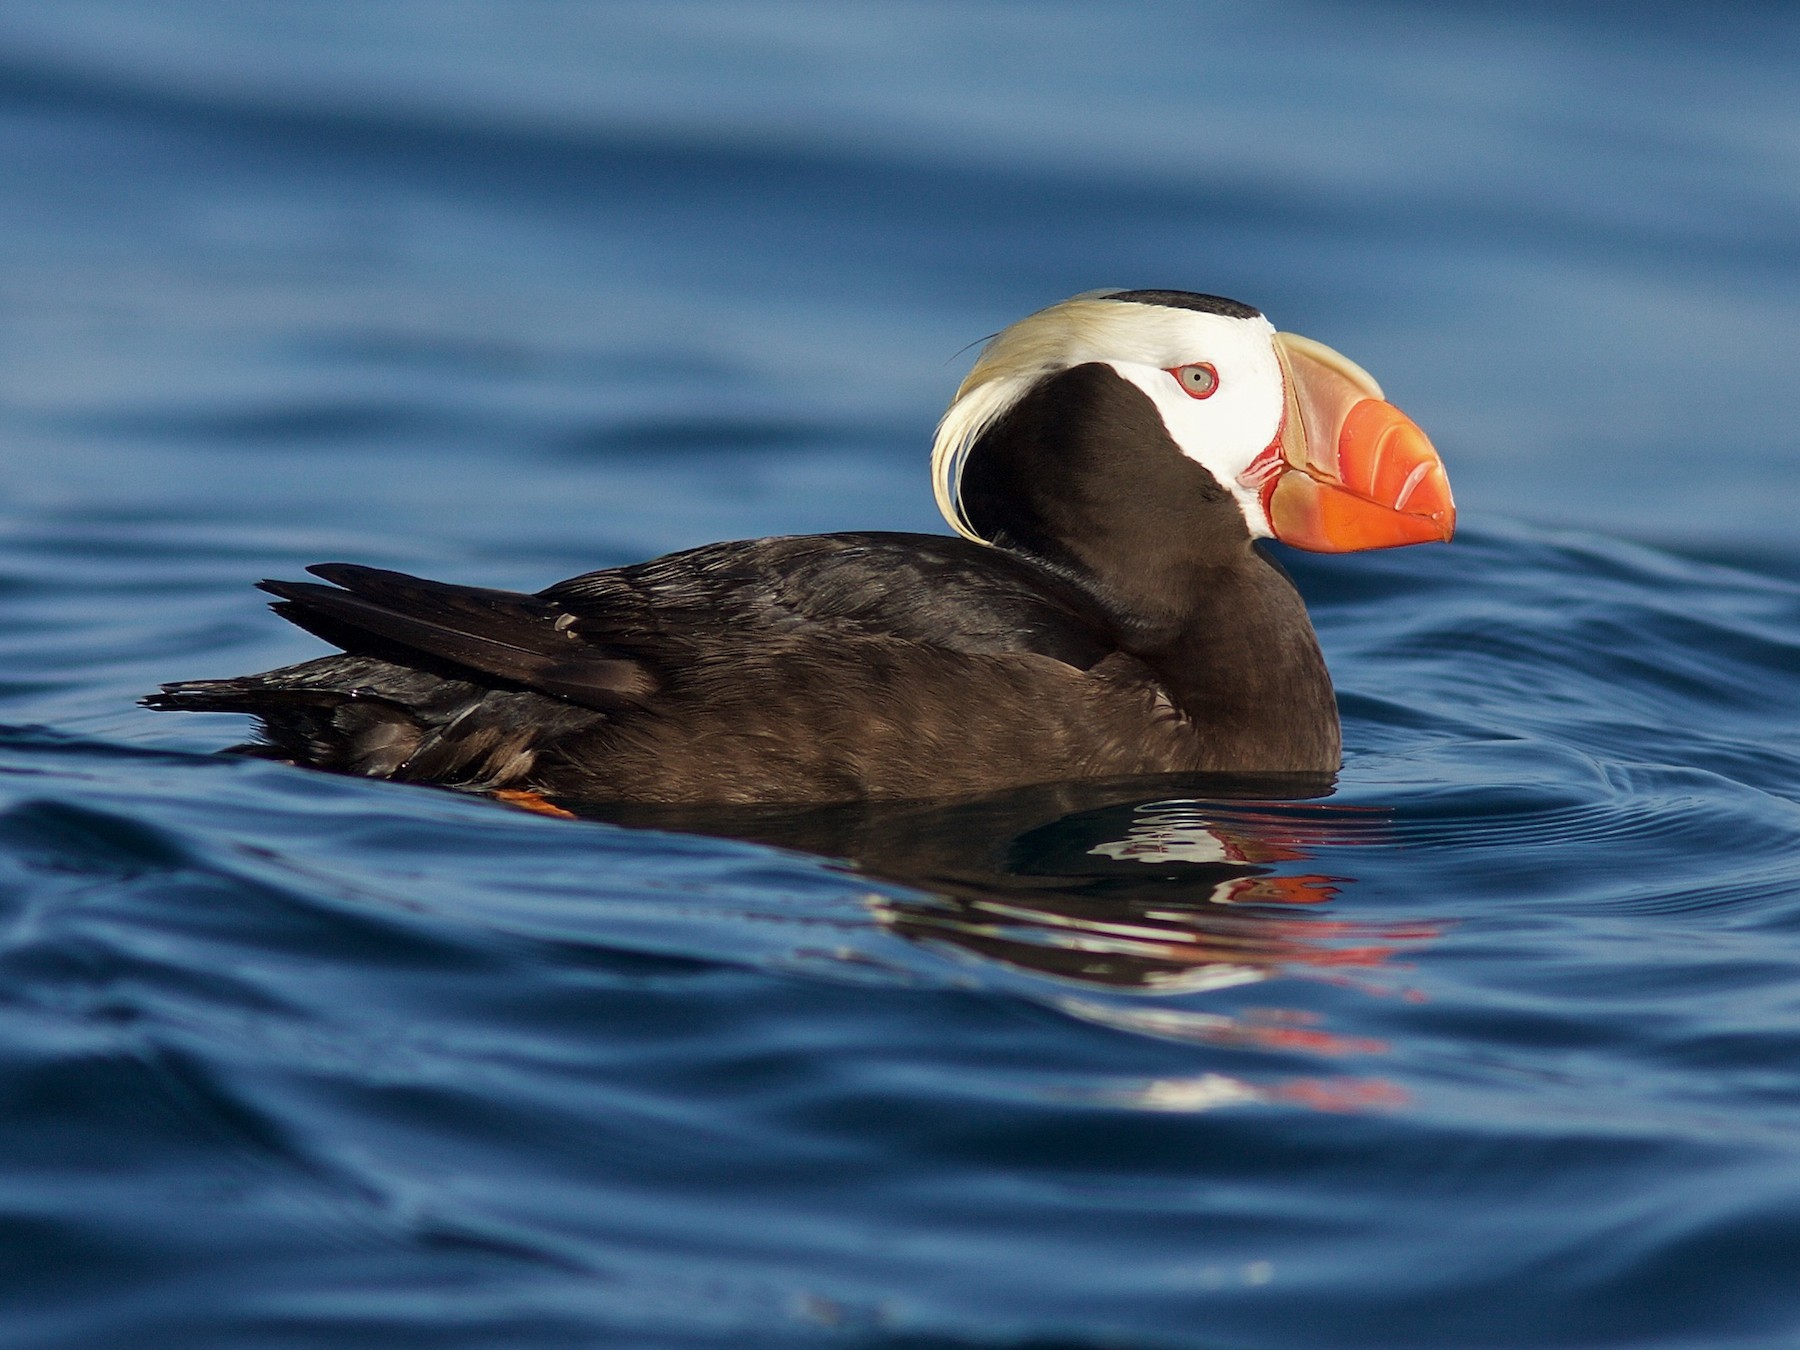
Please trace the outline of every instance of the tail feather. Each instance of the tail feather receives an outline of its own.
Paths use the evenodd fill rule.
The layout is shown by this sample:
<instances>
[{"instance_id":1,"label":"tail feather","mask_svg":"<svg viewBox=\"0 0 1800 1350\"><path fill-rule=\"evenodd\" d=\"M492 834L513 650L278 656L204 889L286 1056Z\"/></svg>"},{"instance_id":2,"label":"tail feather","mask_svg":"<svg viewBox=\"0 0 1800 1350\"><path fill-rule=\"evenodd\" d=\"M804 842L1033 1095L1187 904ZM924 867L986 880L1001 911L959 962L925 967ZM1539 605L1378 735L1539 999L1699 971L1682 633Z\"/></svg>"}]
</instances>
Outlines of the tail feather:
<instances>
[{"instance_id":1,"label":"tail feather","mask_svg":"<svg viewBox=\"0 0 1800 1350\"><path fill-rule=\"evenodd\" d=\"M173 682L141 700L142 705L157 710L245 713L256 717L264 741L233 747L231 751L375 777L389 777L403 766L425 738L425 728L417 714L402 702L375 694L353 677L374 673L371 662L335 657L261 674L227 679ZM405 671L406 683L418 683L420 672Z\"/></svg>"},{"instance_id":2,"label":"tail feather","mask_svg":"<svg viewBox=\"0 0 1800 1350\"><path fill-rule=\"evenodd\" d=\"M233 748L238 752L364 776L435 782L482 791L528 784L542 747L605 722L606 714L532 691L504 689L365 656L337 655L256 675L227 679L176 682L141 700L145 706L161 710L247 713L257 718L265 743Z\"/></svg>"},{"instance_id":3,"label":"tail feather","mask_svg":"<svg viewBox=\"0 0 1800 1350\"><path fill-rule=\"evenodd\" d=\"M264 581L261 588L277 596L276 612L343 649L341 654L251 676L170 683L141 702L154 710L246 713L258 719L265 742L238 751L352 774L434 782L480 790L529 786L540 755L566 738L589 733L621 708L641 702L657 684L643 663L580 635L572 618L553 602L526 595L432 582L398 573L343 564L311 568L324 582Z\"/></svg>"},{"instance_id":4,"label":"tail feather","mask_svg":"<svg viewBox=\"0 0 1800 1350\"><path fill-rule=\"evenodd\" d=\"M294 706L331 707L348 696L344 693L318 689L298 689L273 686L261 675L227 679L179 681L163 684L158 691L139 700L141 706L155 710L250 713L259 715L268 711L272 703Z\"/></svg>"}]
</instances>

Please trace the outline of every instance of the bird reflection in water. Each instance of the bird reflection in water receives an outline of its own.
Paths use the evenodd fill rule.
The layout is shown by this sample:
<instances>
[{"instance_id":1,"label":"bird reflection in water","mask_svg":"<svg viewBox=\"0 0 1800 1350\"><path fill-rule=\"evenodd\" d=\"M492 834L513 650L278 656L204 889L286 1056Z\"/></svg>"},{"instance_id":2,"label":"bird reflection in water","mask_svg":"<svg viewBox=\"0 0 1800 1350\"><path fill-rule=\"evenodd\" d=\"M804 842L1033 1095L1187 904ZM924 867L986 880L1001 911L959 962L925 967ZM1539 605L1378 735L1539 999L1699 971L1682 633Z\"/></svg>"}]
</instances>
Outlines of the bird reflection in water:
<instances>
[{"instance_id":1,"label":"bird reflection in water","mask_svg":"<svg viewBox=\"0 0 1800 1350\"><path fill-rule=\"evenodd\" d=\"M1371 925L1331 919L1320 911L1351 879L1297 868L1335 845L1376 843L1384 831L1382 812L1305 800L1330 792L1329 776L1281 775L1265 777L1184 776L1046 785L953 802L863 803L807 807L674 807L611 805L581 811L614 823L736 838L845 860L861 874L903 884L911 893L871 893L866 903L876 923L910 941L1053 981L1039 1000L1078 1019L1161 1040L1336 1058L1381 1053L1382 1041L1329 1032L1311 1012L1268 1008L1229 1014L1144 1002L1142 995L1193 995L1303 972L1377 989L1368 976L1403 947L1435 936L1428 926ZM1190 1111L1260 1102L1287 1102L1334 1110L1395 1106L1405 1097L1378 1078L1300 1078L1254 1083L1216 1072L1105 1091L1100 1099L1145 1109Z\"/></svg>"}]
</instances>

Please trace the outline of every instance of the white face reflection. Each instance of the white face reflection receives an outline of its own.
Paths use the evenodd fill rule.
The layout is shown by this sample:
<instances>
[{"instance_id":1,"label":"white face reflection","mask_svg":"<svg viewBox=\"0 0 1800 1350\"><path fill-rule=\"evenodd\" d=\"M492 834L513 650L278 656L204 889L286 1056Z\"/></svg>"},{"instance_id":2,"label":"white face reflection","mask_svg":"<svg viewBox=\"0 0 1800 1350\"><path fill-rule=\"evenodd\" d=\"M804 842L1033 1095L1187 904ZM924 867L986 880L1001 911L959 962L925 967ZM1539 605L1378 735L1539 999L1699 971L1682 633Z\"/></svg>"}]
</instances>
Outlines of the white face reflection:
<instances>
[{"instance_id":1,"label":"white face reflection","mask_svg":"<svg viewBox=\"0 0 1800 1350\"><path fill-rule=\"evenodd\" d=\"M1240 862L1243 858L1208 824L1197 803L1180 799L1144 804L1134 808L1134 819L1124 839L1100 844L1088 850L1089 854L1118 860L1157 864L1172 862L1196 864Z\"/></svg>"}]
</instances>

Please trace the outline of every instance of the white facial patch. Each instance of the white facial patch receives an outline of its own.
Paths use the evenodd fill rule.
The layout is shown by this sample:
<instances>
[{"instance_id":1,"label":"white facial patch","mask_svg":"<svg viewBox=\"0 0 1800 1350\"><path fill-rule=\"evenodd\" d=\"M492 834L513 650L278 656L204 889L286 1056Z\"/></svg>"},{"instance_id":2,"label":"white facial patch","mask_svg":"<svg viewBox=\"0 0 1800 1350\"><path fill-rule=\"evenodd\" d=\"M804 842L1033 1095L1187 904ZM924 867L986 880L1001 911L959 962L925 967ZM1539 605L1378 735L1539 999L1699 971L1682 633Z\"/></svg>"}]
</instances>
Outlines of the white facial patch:
<instances>
[{"instance_id":1,"label":"white facial patch","mask_svg":"<svg viewBox=\"0 0 1800 1350\"><path fill-rule=\"evenodd\" d=\"M1273 328L1264 320L1226 320L1237 328L1215 336L1199 353L1170 366L1203 360L1217 371L1217 388L1208 398L1192 398L1168 367L1118 360L1106 363L1150 396L1176 446L1235 496L1253 537L1271 537L1272 531L1257 488L1240 481L1250 464L1279 434L1286 403L1285 378L1273 344Z\"/></svg>"},{"instance_id":2,"label":"white facial patch","mask_svg":"<svg viewBox=\"0 0 1800 1350\"><path fill-rule=\"evenodd\" d=\"M1045 376L1092 361L1107 364L1150 397L1177 448L1202 466L1237 499L1253 538L1272 534L1256 490L1237 481L1255 457L1277 437L1286 405L1284 374L1274 346L1274 327L1261 316L1244 318L1085 295L1033 314L999 334L983 353L939 425L933 456L933 480L940 509L957 532L976 539L959 500L962 468L979 437ZM1192 398L1170 369L1205 362L1218 373L1217 387L1207 398Z\"/></svg>"}]
</instances>

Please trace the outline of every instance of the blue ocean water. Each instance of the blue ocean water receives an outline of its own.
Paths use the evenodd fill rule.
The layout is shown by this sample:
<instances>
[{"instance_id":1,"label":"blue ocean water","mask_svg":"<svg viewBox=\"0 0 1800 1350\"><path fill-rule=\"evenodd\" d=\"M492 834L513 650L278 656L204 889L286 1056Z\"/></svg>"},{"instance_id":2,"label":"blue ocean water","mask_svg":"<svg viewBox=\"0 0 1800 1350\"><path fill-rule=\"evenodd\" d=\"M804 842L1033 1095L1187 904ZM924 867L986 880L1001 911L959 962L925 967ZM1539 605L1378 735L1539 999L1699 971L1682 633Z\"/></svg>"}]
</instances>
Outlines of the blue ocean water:
<instances>
[{"instance_id":1,"label":"blue ocean water","mask_svg":"<svg viewBox=\"0 0 1800 1350\"><path fill-rule=\"evenodd\" d=\"M1800 1340L1800 480L1790 374L1800 323L1800 18L1783 6L832 4L63 2L0 8L0 1345L489 1346L1778 1347ZM321 650L267 613L250 582L337 558L521 588L709 539L836 528L938 529L923 468L931 425L981 337L1035 307L1101 285L1195 287L1240 296L1368 365L1446 454L1465 524L1451 547L1286 561L1307 596L1342 697L1347 764L1329 796L1184 780L1047 787L976 803L549 820L450 795L214 756L242 724L137 709L160 680L253 671Z\"/></svg>"}]
</instances>

